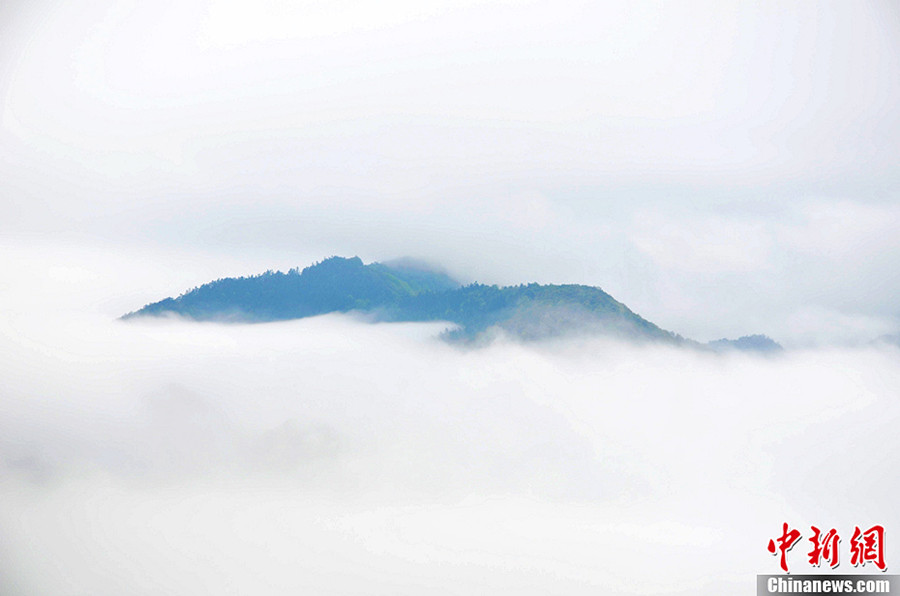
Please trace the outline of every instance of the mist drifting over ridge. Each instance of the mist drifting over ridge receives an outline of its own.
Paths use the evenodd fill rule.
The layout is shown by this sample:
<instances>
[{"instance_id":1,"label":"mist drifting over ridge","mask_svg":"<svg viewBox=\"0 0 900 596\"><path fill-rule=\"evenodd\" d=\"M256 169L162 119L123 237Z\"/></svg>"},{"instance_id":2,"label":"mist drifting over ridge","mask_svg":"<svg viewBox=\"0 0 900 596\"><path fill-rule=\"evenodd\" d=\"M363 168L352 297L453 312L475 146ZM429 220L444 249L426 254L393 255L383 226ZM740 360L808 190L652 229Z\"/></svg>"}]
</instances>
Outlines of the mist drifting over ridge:
<instances>
[{"instance_id":1,"label":"mist drifting over ridge","mask_svg":"<svg viewBox=\"0 0 900 596\"><path fill-rule=\"evenodd\" d=\"M407 258L388 263L364 263L358 256L350 258L333 256L303 268L295 267L286 273L271 270L248 277L218 279L171 297L148 304L121 317L123 321L144 317L183 317L190 320L241 323L246 324L299 319L333 313L355 313L375 322L444 322L454 324L442 333L443 339L473 346L487 342L496 334L521 341L532 341L569 336L605 336L627 341L653 341L699 349L756 351L775 354L783 347L767 336L756 334L733 340L723 338L704 345L661 328L640 316L599 288L581 284L547 285L532 283L503 287L475 283L464 286L441 270Z\"/></svg>"},{"instance_id":2,"label":"mist drifting over ridge","mask_svg":"<svg viewBox=\"0 0 900 596\"><path fill-rule=\"evenodd\" d=\"M112 251L175 252L188 259L218 254L255 263L247 269L211 271L192 282L309 262L326 254L361 254L380 261L410 253L486 283L583 283L600 287L663 327L703 341L760 332L792 345L863 341L900 330L893 298L900 290L896 159L900 141L897 15L893 3L875 0L854 6L802 2L790 8L732 2L637 7L629 2L505 2L495 6L459 0L420 3L390 2L375 12L362 1L316 4L264 0L251 7L223 0L199 0L148 8L130 0L103 0L88 7L44 0L3 4L0 74L3 195L0 228L4 236L27 242L98 244Z\"/></svg>"}]
</instances>

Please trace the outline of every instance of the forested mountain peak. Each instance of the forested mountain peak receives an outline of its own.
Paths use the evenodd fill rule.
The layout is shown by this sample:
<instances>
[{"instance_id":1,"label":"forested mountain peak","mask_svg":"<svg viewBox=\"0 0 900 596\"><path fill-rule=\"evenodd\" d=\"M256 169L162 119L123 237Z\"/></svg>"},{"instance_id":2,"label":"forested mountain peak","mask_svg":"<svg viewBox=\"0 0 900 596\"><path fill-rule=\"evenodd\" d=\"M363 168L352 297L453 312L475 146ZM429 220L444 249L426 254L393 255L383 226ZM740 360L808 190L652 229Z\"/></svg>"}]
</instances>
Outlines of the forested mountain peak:
<instances>
[{"instance_id":1,"label":"forested mountain peak","mask_svg":"<svg viewBox=\"0 0 900 596\"><path fill-rule=\"evenodd\" d=\"M175 298L167 298L125 315L123 319L147 316L177 315L200 321L260 322L295 319L335 312L360 311L382 321L448 321L457 326L447 334L448 338L469 341L484 337L492 331L525 340L575 334L600 334L633 339L700 345L663 329L641 317L598 287L577 284L545 285L534 283L503 287L475 283L463 286L440 268L410 258L366 265L358 256L348 258L332 256L302 269L295 268L286 273L271 270L251 277L224 278L199 286ZM759 345L772 348L767 342L744 340L731 346L737 349L755 349Z\"/></svg>"}]
</instances>

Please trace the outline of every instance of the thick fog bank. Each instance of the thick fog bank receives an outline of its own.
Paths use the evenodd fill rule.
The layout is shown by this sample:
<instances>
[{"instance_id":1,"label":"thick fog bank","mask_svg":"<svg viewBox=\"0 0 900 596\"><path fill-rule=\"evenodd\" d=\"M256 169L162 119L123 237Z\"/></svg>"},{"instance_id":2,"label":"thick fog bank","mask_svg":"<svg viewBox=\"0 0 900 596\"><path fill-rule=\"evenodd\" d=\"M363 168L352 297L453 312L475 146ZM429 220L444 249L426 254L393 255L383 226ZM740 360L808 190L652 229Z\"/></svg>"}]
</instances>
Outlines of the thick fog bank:
<instances>
[{"instance_id":1,"label":"thick fog bank","mask_svg":"<svg viewBox=\"0 0 900 596\"><path fill-rule=\"evenodd\" d=\"M437 340L441 325L370 325L342 315L251 327L164 321L119 322L101 315L22 311L6 317L0 344L0 500L0 589L9 594L386 593L495 593L712 594L752 590L753 574L778 570L764 546L785 521L839 528L876 523L897 528L893 494L898 484L890 474L899 442L889 428L897 415L896 387L900 386L900 349L796 351L777 358L709 354L581 339L521 345L499 342L478 350L460 350ZM794 563L809 569L802 555Z\"/></svg>"}]
</instances>

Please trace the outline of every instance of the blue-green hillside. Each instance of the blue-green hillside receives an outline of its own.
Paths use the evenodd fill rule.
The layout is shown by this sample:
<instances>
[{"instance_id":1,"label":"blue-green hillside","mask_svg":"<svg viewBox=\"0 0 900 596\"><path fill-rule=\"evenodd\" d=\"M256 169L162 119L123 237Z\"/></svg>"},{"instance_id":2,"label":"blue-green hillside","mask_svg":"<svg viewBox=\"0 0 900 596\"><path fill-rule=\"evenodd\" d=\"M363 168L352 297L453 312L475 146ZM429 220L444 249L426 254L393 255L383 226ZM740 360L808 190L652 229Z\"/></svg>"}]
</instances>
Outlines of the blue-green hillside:
<instances>
[{"instance_id":1,"label":"blue-green hillside","mask_svg":"<svg viewBox=\"0 0 900 596\"><path fill-rule=\"evenodd\" d=\"M409 260L364 264L360 258L332 257L301 270L293 269L286 273L269 271L256 276L220 279L193 289L176 298L167 298L125 315L123 319L147 316L176 315L200 321L262 322L294 319L338 312L361 311L380 321L448 321L457 326L446 334L448 339L470 341L497 333L527 340L574 334L600 334L642 340L697 344L659 327L636 314L599 288L585 285L550 285L532 284L503 287L479 284L462 285L445 273Z\"/></svg>"},{"instance_id":2,"label":"blue-green hillside","mask_svg":"<svg viewBox=\"0 0 900 596\"><path fill-rule=\"evenodd\" d=\"M193 289L176 298L169 298L150 304L135 312L124 315L124 320L138 316L176 314L202 321L261 322L301 318L334 312L369 311L396 306L403 299L425 293L436 293L456 288L460 285L447 275L407 263L395 265L374 263L367 266L357 257L349 258L331 257L302 270L292 269L286 273L269 271L255 276L220 279Z\"/></svg>"}]
</instances>

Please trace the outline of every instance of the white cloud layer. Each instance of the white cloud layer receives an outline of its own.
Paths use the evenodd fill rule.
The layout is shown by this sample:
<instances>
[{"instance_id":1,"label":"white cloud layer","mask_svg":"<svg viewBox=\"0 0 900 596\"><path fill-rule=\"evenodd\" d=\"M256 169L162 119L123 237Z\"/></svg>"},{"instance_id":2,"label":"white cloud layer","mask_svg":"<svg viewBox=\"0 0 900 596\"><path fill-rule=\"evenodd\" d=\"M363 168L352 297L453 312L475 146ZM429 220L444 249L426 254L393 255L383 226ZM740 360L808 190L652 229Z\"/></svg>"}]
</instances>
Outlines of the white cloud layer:
<instances>
[{"instance_id":1,"label":"white cloud layer","mask_svg":"<svg viewBox=\"0 0 900 596\"><path fill-rule=\"evenodd\" d=\"M895 389L900 383L900 358L892 346L795 351L778 358L715 355L584 340L523 346L501 342L478 351L461 351L434 339L440 325L368 325L348 317L329 316L292 322L248 326L112 320L102 297L128 292L130 255L96 255L68 268L58 255L20 249L0 293L4 308L0 327L0 591L10 595L255 593L538 594L559 591L574 594L721 594L750 589L757 573L777 572L777 561L764 551L784 520L808 533L808 524L834 526L848 540L853 527L882 523L889 533L899 526L890 463L899 446L891 427L898 414ZM809 569L800 549L790 558L795 569ZM150 266L144 283L167 276Z\"/></svg>"},{"instance_id":2,"label":"white cloud layer","mask_svg":"<svg viewBox=\"0 0 900 596\"><path fill-rule=\"evenodd\" d=\"M898 330L900 146L900 15L892 2L473 2L228 2L221 0L174 2L14 0L0 3L0 438L0 593L16 596L103 594L717 594L746 592L756 574L778 569L764 548L783 523L835 527L847 541L854 525L899 528L892 468L900 366L896 349L870 340ZM699 340L763 332L796 349L776 359L712 355L584 340L524 347L500 342L477 352L458 351L433 339L441 326L367 325L343 316L257 326L192 325L171 321L122 324L117 315L216 278L301 266L333 254L379 261L409 254L442 264L466 282L568 282L598 285L656 324ZM792 562L807 570L799 548Z\"/></svg>"}]
</instances>

